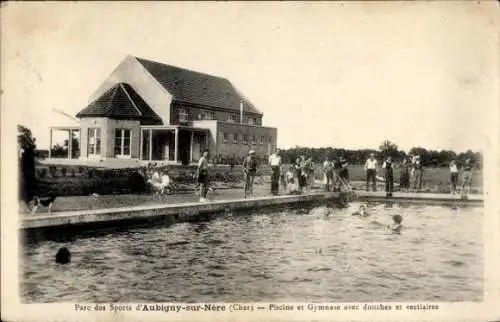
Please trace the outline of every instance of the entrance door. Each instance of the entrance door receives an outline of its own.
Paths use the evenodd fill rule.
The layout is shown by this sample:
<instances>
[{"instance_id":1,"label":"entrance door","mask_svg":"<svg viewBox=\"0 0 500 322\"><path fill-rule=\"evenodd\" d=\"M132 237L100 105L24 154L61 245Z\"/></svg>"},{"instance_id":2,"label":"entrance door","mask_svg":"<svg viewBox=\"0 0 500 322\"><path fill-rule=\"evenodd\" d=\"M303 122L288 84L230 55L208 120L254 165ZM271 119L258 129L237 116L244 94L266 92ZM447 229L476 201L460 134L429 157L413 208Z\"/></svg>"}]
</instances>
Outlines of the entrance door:
<instances>
[{"instance_id":1,"label":"entrance door","mask_svg":"<svg viewBox=\"0 0 500 322\"><path fill-rule=\"evenodd\" d=\"M180 162L184 165L189 165L190 161L191 136L191 132L189 131L183 130L179 130L178 135L179 135L178 158L179 162Z\"/></svg>"},{"instance_id":2,"label":"entrance door","mask_svg":"<svg viewBox=\"0 0 500 322\"><path fill-rule=\"evenodd\" d=\"M101 153L101 129L99 128L89 128L88 131L87 154L89 158L96 158L100 157Z\"/></svg>"},{"instance_id":3,"label":"entrance door","mask_svg":"<svg viewBox=\"0 0 500 322\"><path fill-rule=\"evenodd\" d=\"M200 145L201 135L198 133L194 133L193 138L193 146L192 150L193 154L192 159L195 163L196 162L200 159L201 155L201 143Z\"/></svg>"}]
</instances>

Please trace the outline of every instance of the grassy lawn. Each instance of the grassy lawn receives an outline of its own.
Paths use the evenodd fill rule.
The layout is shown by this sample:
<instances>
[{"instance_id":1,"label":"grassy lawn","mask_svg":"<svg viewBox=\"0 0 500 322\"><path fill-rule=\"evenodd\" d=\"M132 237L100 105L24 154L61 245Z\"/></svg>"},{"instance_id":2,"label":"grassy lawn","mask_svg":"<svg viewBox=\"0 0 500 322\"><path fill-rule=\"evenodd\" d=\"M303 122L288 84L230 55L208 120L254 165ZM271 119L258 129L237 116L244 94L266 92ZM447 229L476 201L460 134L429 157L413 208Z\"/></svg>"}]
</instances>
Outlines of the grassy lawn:
<instances>
[{"instance_id":1,"label":"grassy lawn","mask_svg":"<svg viewBox=\"0 0 500 322\"><path fill-rule=\"evenodd\" d=\"M93 167L71 165L65 166L58 165L54 166L37 166L37 188L36 195L45 196L52 193L58 196L87 196L94 193L101 195L119 195L135 193L137 191L131 188L130 177L132 173L136 172L138 168L118 169L100 169ZM236 166L232 171L228 165L217 165L211 172L211 180L214 186L220 188L235 188L241 186L243 179L242 166ZM448 168L425 168L423 178L423 191L448 193L450 178ZM196 167L188 167L175 166L169 168L169 173L178 191L190 191L196 187L196 178L192 176L196 172ZM361 165L350 165L349 170L350 181L356 189L365 189L365 171ZM482 193L483 187L482 172L475 170L473 174L473 193ZM268 165L260 165L257 181L268 182L271 171ZM322 180L323 174L323 168L318 164L315 171L317 180ZM395 168L395 184L399 183L399 168ZM383 171L379 170L378 175L383 177ZM321 185L321 181L317 181L317 185Z\"/></svg>"}]
</instances>

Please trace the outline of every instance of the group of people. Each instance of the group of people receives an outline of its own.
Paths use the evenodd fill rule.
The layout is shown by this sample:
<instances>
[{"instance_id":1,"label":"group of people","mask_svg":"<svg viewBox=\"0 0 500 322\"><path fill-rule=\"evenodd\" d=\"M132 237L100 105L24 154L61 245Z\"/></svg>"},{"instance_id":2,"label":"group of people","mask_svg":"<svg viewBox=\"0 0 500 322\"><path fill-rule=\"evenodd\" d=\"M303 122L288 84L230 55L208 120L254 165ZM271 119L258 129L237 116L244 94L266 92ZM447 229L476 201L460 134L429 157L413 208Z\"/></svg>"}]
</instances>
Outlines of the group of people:
<instances>
[{"instance_id":1,"label":"group of people","mask_svg":"<svg viewBox=\"0 0 500 322\"><path fill-rule=\"evenodd\" d=\"M335 158L331 158L327 157L323 163L324 173L324 182L326 191L340 191L342 187L349 186L349 180L348 163L344 157L340 157L337 161Z\"/></svg>"},{"instance_id":2,"label":"group of people","mask_svg":"<svg viewBox=\"0 0 500 322\"><path fill-rule=\"evenodd\" d=\"M312 157L303 155L297 157L291 165L286 166L282 165L281 160L280 151L279 149L269 157L269 164L272 170L271 181L271 193L275 196L278 192L280 183L287 194L299 193L312 190L315 184L315 164ZM324 178L325 188L327 191L336 190L340 190L341 185L347 183L349 179L348 170L348 162L342 157L337 160L326 159L323 165L324 169Z\"/></svg>"},{"instance_id":3,"label":"group of people","mask_svg":"<svg viewBox=\"0 0 500 322\"><path fill-rule=\"evenodd\" d=\"M403 159L400 165L400 191L405 192L410 191L411 184L413 180L413 191L422 191L424 166L420 156L416 155ZM472 175L473 163L469 157L464 164L460 171L458 167L456 161L452 160L450 164L450 193L454 194L457 193L457 188L460 172L462 177L462 187L461 191L463 196L466 197L470 191L470 187L472 182ZM382 168L384 171L384 176L381 180L385 182L385 192L390 198L394 190L394 169L396 166L393 161L391 156L388 156L382 164ZM371 183L373 191L376 191L376 187L378 163L374 153L371 153L365 164L364 168L366 172L366 189L368 192Z\"/></svg>"},{"instance_id":4,"label":"group of people","mask_svg":"<svg viewBox=\"0 0 500 322\"><path fill-rule=\"evenodd\" d=\"M366 172L366 190L369 191L371 186L373 191L377 191L377 181L385 182L385 192L388 197L392 196L394 189L394 171L395 167L400 167L400 191L407 192L412 185L415 191L421 191L423 182L424 165L419 155L412 156L403 159L399 165L395 164L391 156L387 157L383 162L381 167L385 173L383 177L378 176L379 165L374 153L371 153L365 163L364 168ZM287 194L299 193L312 190L315 183L315 165L312 157L300 156L290 165L285 166L282 162L281 152L278 148L275 153L271 154L268 159L268 163L271 169L271 194L279 195L280 185ZM350 187L348 167L348 162L344 157L334 158L326 157L323 166L323 183L326 191L341 191L342 187ZM450 168L451 193L457 193L457 188L460 172L462 180L462 193L465 197L470 191L473 163L468 158L460 170L455 161L451 161ZM258 161L253 150L250 150L247 157L243 159L244 188L245 196L253 195L253 187L258 165ZM206 196L208 189L208 154L206 151L198 162L198 180L200 187L200 201L206 201ZM168 186L164 181L159 187Z\"/></svg>"},{"instance_id":5,"label":"group of people","mask_svg":"<svg viewBox=\"0 0 500 322\"><path fill-rule=\"evenodd\" d=\"M160 169L151 167L146 170L145 176L146 175L147 182L151 190L156 194L163 195L171 192L171 180L168 174L168 168Z\"/></svg>"}]
</instances>

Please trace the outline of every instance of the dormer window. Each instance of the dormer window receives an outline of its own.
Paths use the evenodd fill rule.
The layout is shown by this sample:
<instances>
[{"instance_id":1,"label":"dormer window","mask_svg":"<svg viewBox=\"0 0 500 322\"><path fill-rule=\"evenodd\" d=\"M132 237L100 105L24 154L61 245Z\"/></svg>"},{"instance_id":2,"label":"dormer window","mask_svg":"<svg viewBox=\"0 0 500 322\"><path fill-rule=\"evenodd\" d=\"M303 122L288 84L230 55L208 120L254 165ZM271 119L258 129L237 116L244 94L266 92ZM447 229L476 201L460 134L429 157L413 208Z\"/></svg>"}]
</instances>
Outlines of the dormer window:
<instances>
[{"instance_id":1,"label":"dormer window","mask_svg":"<svg viewBox=\"0 0 500 322\"><path fill-rule=\"evenodd\" d=\"M179 122L187 122L188 120L188 115L189 117L187 110L183 108L181 108L178 113L179 117Z\"/></svg>"}]
</instances>

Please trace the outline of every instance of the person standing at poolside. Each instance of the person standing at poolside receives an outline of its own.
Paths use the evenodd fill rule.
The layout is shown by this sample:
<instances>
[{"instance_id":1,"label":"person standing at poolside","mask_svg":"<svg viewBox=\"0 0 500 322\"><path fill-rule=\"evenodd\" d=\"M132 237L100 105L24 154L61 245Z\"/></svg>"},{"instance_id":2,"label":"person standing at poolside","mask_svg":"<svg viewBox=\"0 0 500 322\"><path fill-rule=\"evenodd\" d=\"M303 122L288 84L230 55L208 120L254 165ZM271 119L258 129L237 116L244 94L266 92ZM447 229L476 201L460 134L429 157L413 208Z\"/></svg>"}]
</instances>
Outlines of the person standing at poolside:
<instances>
[{"instance_id":1,"label":"person standing at poolside","mask_svg":"<svg viewBox=\"0 0 500 322\"><path fill-rule=\"evenodd\" d=\"M382 166L385 170L385 186L386 196L388 197L392 197L393 189L393 180L394 182L393 175L393 165L392 158L390 155L383 164L383 166Z\"/></svg>"},{"instance_id":2,"label":"person standing at poolside","mask_svg":"<svg viewBox=\"0 0 500 322\"><path fill-rule=\"evenodd\" d=\"M307 188L307 190L311 191L314 185L314 163L312 157L310 157L305 160L304 167L303 171L305 172L305 184Z\"/></svg>"},{"instance_id":3,"label":"person standing at poolside","mask_svg":"<svg viewBox=\"0 0 500 322\"><path fill-rule=\"evenodd\" d=\"M450 193L452 194L456 194L457 190L457 186L459 174L459 171L457 166L455 160L451 160L450 165Z\"/></svg>"},{"instance_id":4,"label":"person standing at poolside","mask_svg":"<svg viewBox=\"0 0 500 322\"><path fill-rule=\"evenodd\" d=\"M423 170L424 172L423 165L421 159L419 155L418 154L415 158L415 163L414 161L412 172L414 177L414 181L413 188L415 190L420 191L422 188Z\"/></svg>"},{"instance_id":5,"label":"person standing at poolside","mask_svg":"<svg viewBox=\"0 0 500 322\"><path fill-rule=\"evenodd\" d=\"M272 171L271 180L271 193L274 195L278 195L279 191L280 170L281 164L281 160L280 151L278 148L277 151L270 156L268 161Z\"/></svg>"},{"instance_id":6,"label":"person standing at poolside","mask_svg":"<svg viewBox=\"0 0 500 322\"><path fill-rule=\"evenodd\" d=\"M370 182L372 183L373 191L376 191L376 180L377 164L377 160L375 159L375 155L374 153L370 153L369 157L365 163L364 170L365 168L366 174L366 189L368 192Z\"/></svg>"},{"instance_id":7,"label":"person standing at poolside","mask_svg":"<svg viewBox=\"0 0 500 322\"><path fill-rule=\"evenodd\" d=\"M301 155L300 158L300 163L301 175L299 179L299 183L301 191L305 188L307 189L307 180L306 163L306 159L304 155Z\"/></svg>"},{"instance_id":8,"label":"person standing at poolside","mask_svg":"<svg viewBox=\"0 0 500 322\"><path fill-rule=\"evenodd\" d=\"M200 202L205 202L207 201L206 196L207 196L209 180L208 167L208 153L209 152L205 151L199 161L197 171L198 169L198 180L200 192Z\"/></svg>"},{"instance_id":9,"label":"person standing at poolside","mask_svg":"<svg viewBox=\"0 0 500 322\"><path fill-rule=\"evenodd\" d=\"M294 164L294 168L296 173L297 179L296 186L297 184L298 191L302 192L302 182L303 184L302 174L301 161L302 163L301 157L297 157Z\"/></svg>"},{"instance_id":10,"label":"person standing at poolside","mask_svg":"<svg viewBox=\"0 0 500 322\"><path fill-rule=\"evenodd\" d=\"M287 191L287 179L286 174L289 168L289 165L288 167L284 165L283 166L283 162L280 168L280 184L283 190L286 191Z\"/></svg>"},{"instance_id":11,"label":"person standing at poolside","mask_svg":"<svg viewBox=\"0 0 500 322\"><path fill-rule=\"evenodd\" d=\"M257 170L257 162L255 158L255 151L251 150L250 150L248 155L244 160L243 164L243 168L245 184L245 199L247 196L249 192L252 196L253 194L253 185Z\"/></svg>"},{"instance_id":12,"label":"person standing at poolside","mask_svg":"<svg viewBox=\"0 0 500 322\"><path fill-rule=\"evenodd\" d=\"M324 174L325 180L324 179L325 185L325 190L327 191L331 191L331 188L333 184L333 175L334 177L333 170L333 163L331 162L329 157L326 157L323 166L324 170Z\"/></svg>"},{"instance_id":13,"label":"person standing at poolside","mask_svg":"<svg viewBox=\"0 0 500 322\"><path fill-rule=\"evenodd\" d=\"M400 191L405 192L409 191L410 185L410 162L408 158L404 158L401 165L400 180Z\"/></svg>"},{"instance_id":14,"label":"person standing at poolside","mask_svg":"<svg viewBox=\"0 0 500 322\"><path fill-rule=\"evenodd\" d=\"M343 157L340 157L339 164L340 162L340 170L339 175L343 182L343 184L348 184L349 182L348 161Z\"/></svg>"},{"instance_id":15,"label":"person standing at poolside","mask_svg":"<svg viewBox=\"0 0 500 322\"><path fill-rule=\"evenodd\" d=\"M465 159L465 163L462 168L462 198L467 199L470 192L472 180L472 173L473 165L470 158Z\"/></svg>"}]
</instances>

